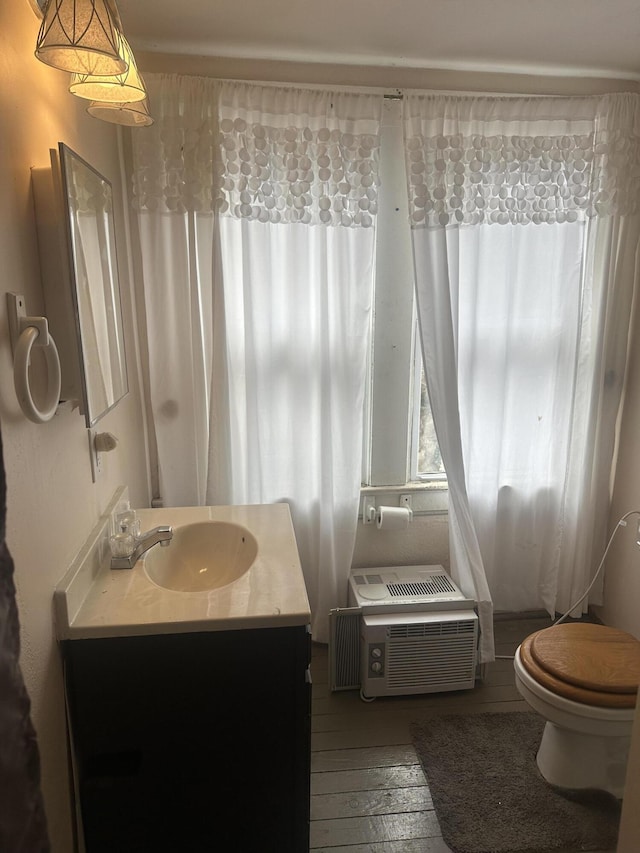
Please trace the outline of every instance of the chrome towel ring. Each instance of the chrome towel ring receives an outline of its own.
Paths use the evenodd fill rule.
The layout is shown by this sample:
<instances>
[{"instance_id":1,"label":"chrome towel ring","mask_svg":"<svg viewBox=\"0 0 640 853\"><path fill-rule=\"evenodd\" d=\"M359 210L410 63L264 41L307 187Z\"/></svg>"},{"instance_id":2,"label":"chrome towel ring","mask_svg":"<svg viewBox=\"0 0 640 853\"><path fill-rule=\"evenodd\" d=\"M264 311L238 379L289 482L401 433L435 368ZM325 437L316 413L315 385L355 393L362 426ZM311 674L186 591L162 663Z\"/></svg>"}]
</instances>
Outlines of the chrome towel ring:
<instances>
[{"instance_id":1,"label":"chrome towel ring","mask_svg":"<svg viewBox=\"0 0 640 853\"><path fill-rule=\"evenodd\" d=\"M57 409L60 397L61 385L61 372L58 352L54 339L49 333L47 318L26 316L24 296L8 293L7 297L10 329L14 360L14 385L18 401L25 416L34 423L45 423L52 419ZM47 386L44 403L40 406L36 403L31 392L29 373L32 348L35 346L42 347L47 369Z\"/></svg>"}]
</instances>

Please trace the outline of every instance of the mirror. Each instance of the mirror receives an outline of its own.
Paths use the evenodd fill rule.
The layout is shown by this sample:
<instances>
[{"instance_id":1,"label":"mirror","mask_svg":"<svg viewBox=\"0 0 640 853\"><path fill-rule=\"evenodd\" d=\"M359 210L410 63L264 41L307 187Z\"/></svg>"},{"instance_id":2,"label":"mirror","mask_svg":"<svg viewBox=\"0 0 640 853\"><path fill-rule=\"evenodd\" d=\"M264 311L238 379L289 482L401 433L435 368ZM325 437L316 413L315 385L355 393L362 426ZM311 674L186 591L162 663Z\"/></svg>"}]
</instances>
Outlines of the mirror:
<instances>
[{"instance_id":1,"label":"mirror","mask_svg":"<svg viewBox=\"0 0 640 853\"><path fill-rule=\"evenodd\" d=\"M32 170L44 294L51 331L58 345L62 374L61 400L78 400L88 428L92 427L128 393L128 387L116 250L111 183L62 142L51 152L52 168Z\"/></svg>"},{"instance_id":2,"label":"mirror","mask_svg":"<svg viewBox=\"0 0 640 853\"><path fill-rule=\"evenodd\" d=\"M72 293L77 321L77 328L80 356L80 377L84 387L87 426L92 426L128 392L115 238L111 184L68 147L59 143L59 155L63 193L66 195Z\"/></svg>"}]
</instances>

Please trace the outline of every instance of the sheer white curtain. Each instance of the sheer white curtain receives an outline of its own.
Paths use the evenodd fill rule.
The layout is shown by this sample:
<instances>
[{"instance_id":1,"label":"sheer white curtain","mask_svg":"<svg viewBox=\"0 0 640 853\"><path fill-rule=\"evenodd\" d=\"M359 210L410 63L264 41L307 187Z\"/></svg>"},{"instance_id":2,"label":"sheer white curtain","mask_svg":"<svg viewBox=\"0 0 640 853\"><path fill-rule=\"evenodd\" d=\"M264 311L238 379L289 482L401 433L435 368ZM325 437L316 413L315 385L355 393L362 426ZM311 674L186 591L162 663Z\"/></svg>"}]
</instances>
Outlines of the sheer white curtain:
<instances>
[{"instance_id":1,"label":"sheer white curtain","mask_svg":"<svg viewBox=\"0 0 640 853\"><path fill-rule=\"evenodd\" d=\"M452 569L464 587L481 601L482 657L491 656L490 608L512 611L543 608L550 613L568 608L586 588L604 546L617 417L624 377L631 302L637 277L639 159L639 119L637 95L612 95L599 98L503 98L431 96L410 92L405 99L405 136L419 321L433 415L450 486Z\"/></svg>"},{"instance_id":2,"label":"sheer white curtain","mask_svg":"<svg viewBox=\"0 0 640 853\"><path fill-rule=\"evenodd\" d=\"M214 381L214 341L219 344L220 311L213 311L221 296L215 201L219 179L218 84L212 79L150 74L146 80L153 103L155 124L132 136L133 188L140 253L140 266L144 295L151 417L157 448L160 489L166 505L202 505L207 503L212 385Z\"/></svg>"},{"instance_id":3,"label":"sheer white curtain","mask_svg":"<svg viewBox=\"0 0 640 853\"><path fill-rule=\"evenodd\" d=\"M135 141L135 169L145 284L154 422L158 441L163 493L167 503L265 503L285 500L290 506L311 605L313 638L326 642L328 609L344 604L356 530L360 481L363 399L372 296L381 96L168 78L163 78L161 100L172 107L165 126L156 128L153 142ZM186 174L192 150L195 174ZM214 177L206 186L200 168Z\"/></svg>"}]
</instances>

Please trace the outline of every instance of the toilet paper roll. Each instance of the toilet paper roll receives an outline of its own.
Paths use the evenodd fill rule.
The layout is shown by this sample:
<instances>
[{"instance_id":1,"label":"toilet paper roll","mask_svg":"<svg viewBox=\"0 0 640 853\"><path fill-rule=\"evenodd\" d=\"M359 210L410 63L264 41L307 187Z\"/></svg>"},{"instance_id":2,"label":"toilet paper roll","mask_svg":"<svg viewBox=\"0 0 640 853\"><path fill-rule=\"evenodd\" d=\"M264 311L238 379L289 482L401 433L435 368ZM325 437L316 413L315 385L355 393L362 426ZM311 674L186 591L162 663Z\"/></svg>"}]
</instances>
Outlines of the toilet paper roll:
<instances>
[{"instance_id":1,"label":"toilet paper roll","mask_svg":"<svg viewBox=\"0 0 640 853\"><path fill-rule=\"evenodd\" d=\"M381 506L378 508L377 521L377 528L384 530L404 530L408 528L412 515L411 510L405 507L397 507Z\"/></svg>"}]
</instances>

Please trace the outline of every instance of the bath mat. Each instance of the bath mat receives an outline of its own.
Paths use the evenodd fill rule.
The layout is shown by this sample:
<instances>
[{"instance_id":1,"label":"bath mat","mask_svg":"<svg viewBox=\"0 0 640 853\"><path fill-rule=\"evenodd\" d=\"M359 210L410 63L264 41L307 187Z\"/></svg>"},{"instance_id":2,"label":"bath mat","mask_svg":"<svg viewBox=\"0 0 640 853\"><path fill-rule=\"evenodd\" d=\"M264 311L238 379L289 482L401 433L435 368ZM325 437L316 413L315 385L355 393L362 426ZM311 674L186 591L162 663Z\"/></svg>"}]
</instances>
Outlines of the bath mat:
<instances>
[{"instance_id":1,"label":"bath mat","mask_svg":"<svg viewBox=\"0 0 640 853\"><path fill-rule=\"evenodd\" d=\"M577 853L581 851L615 851L621 805L612 795L597 791L563 792L547 784L538 771L535 758L545 722L536 714L524 711L467 715L450 715L415 722L412 726L413 742L426 775L444 839L454 853Z\"/></svg>"}]
</instances>

